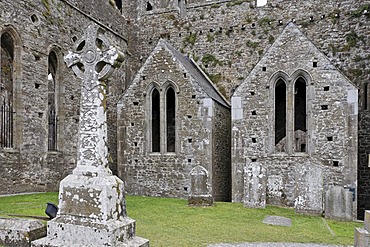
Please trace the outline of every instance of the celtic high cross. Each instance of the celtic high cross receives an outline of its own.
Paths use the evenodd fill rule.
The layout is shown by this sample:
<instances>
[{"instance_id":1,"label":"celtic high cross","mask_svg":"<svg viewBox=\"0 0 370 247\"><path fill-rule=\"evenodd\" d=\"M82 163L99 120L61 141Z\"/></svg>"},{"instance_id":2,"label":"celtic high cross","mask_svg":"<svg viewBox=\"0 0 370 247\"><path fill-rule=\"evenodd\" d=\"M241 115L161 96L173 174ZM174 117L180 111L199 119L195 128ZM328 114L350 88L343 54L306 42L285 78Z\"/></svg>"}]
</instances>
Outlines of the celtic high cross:
<instances>
[{"instance_id":1,"label":"celtic high cross","mask_svg":"<svg viewBox=\"0 0 370 247\"><path fill-rule=\"evenodd\" d=\"M120 65L123 60L123 54L113 47L104 35L103 30L94 25L90 25L86 30L84 36L75 43L75 52L69 52L64 58L67 66L72 68L76 75L82 80L80 106L77 165L74 174L81 175L96 176L100 174L110 174L111 172L108 167L107 131L106 116L106 85L103 81L110 76L114 69Z\"/></svg>"}]
</instances>

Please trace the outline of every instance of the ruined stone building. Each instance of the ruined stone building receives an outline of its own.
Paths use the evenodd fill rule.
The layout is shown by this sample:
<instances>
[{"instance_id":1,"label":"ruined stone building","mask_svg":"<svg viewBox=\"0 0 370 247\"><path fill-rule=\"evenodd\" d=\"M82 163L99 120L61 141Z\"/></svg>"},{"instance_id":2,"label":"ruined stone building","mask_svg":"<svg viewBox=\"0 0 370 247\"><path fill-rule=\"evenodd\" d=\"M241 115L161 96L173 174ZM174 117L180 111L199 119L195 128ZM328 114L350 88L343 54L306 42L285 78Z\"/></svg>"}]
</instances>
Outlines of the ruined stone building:
<instances>
[{"instance_id":1,"label":"ruined stone building","mask_svg":"<svg viewBox=\"0 0 370 247\"><path fill-rule=\"evenodd\" d=\"M358 102L357 89L305 36L294 24L290 23L232 95L232 157L233 201L242 201L249 207L264 207L265 203L295 207L297 211L310 212L320 214L324 211L323 202L325 193L331 186L338 185L355 190L357 185L357 148ZM356 210L356 200L352 209Z\"/></svg>"},{"instance_id":2,"label":"ruined stone building","mask_svg":"<svg viewBox=\"0 0 370 247\"><path fill-rule=\"evenodd\" d=\"M354 196L359 218L363 217L365 208L370 208L370 174L369 161L370 139L370 88L370 39L370 1L348 0L291 1L287 0L94 0L41 0L17 1L3 0L0 4L1 65L0 96L0 193L56 190L61 179L70 173L76 162L77 132L79 109L80 80L64 65L63 57L83 33L84 29L92 22L102 28L109 39L125 53L125 63L108 81L108 111L110 166L115 173L127 180L126 185L129 193L187 197L188 178L191 168L201 164L210 173L209 186L213 193L229 190L225 199L246 200L245 194L249 168L267 166L276 168L266 170L266 189L273 184L285 187L283 191L266 190L266 203L292 205L300 195L309 195L303 190L307 183L314 183L318 193L327 190L331 185L351 188ZM223 156L223 164L216 162L220 143L226 122L218 122L217 113L225 116L229 104L233 104L232 111L250 115L242 121L256 120L240 127L241 119L232 119L233 125L228 130L239 137L222 140L223 148L233 150L233 159ZM158 100L160 117L158 126L149 114ZM306 45L300 50L296 47L286 47L277 40L296 41ZM275 103L279 112L286 108L285 116L273 122ZM293 179L286 181L284 176L292 177L302 170L302 186ZM169 123L164 114L167 110L176 117L167 131L165 124ZM355 102L355 90L358 91L358 128L356 132ZM235 193L228 189L230 178L239 192ZM297 33L298 37L283 38L289 32ZM248 104L243 106L243 98L255 98ZM229 175L231 170L243 163L248 166L239 168ZM152 171L148 166L137 169L148 162L153 162ZM174 114L167 101L178 107ZM284 68L284 61L291 62L291 69ZM306 90L306 105L293 101L305 102L302 91ZM224 179L223 190L215 184ZM294 23L295 28L285 29L288 23ZM162 158L168 165L157 165ZM151 134L158 137L156 142L150 139ZM317 203L326 197L314 197ZM308 177L323 178L312 182ZM148 114L142 119L134 114ZM226 169L222 176L216 170ZM291 168L299 162L299 170ZM301 105L296 114L294 105ZM146 73L161 68L161 72ZM236 158L237 152L246 157ZM208 103L213 106L212 117ZM152 152L153 145L160 152ZM160 131L152 131L154 125ZM128 110L121 108L127 103ZM179 167L170 171L171 166ZM280 159L282 165L276 165Z\"/></svg>"},{"instance_id":3,"label":"ruined stone building","mask_svg":"<svg viewBox=\"0 0 370 247\"><path fill-rule=\"evenodd\" d=\"M198 165L202 166L208 171L212 195L217 200L230 201L231 187L230 144L230 107L228 103L212 84L208 78L194 62L180 53L164 40L161 39L119 101L118 108L118 173L126 183L126 189L129 194L181 197L186 197L190 190L190 171Z\"/></svg>"}]
</instances>

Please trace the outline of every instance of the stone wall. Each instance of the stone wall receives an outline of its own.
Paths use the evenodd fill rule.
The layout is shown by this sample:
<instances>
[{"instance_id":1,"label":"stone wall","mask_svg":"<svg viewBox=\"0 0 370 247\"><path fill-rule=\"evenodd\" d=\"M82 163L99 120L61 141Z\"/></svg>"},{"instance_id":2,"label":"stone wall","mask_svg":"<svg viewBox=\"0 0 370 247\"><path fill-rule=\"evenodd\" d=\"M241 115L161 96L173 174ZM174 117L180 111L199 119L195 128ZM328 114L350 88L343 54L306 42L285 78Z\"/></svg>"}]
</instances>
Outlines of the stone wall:
<instances>
[{"instance_id":1,"label":"stone wall","mask_svg":"<svg viewBox=\"0 0 370 247\"><path fill-rule=\"evenodd\" d=\"M127 8L123 8L123 13L137 32L133 32L137 46L134 55L138 69L153 48L160 37L168 39L176 48L192 56L198 61L218 87L226 96L230 97L235 89L248 74L282 31L283 27L290 21L294 21L298 26L329 59L338 68L353 82L360 87L359 102L361 106L359 116L360 127L359 132L359 217L362 217L365 207L370 207L368 196L370 192L369 180L368 153L370 149L368 125L370 124L367 111L362 111L364 101L362 84L368 82L370 78L369 67L370 60L368 54L370 32L367 27L369 20L370 1L347 0L343 1L334 0L306 1L269 0L267 5L262 7L256 7L256 0L225 0L221 1L189 0L185 11L181 15L178 7L165 8L155 11L145 11L137 7L130 1L125 1Z\"/></svg>"},{"instance_id":2,"label":"stone wall","mask_svg":"<svg viewBox=\"0 0 370 247\"><path fill-rule=\"evenodd\" d=\"M85 29L89 23L94 22L99 24L105 29L113 24L117 27L116 31L107 29L107 35L111 41L125 51L126 41L121 37L125 36L124 30L120 24L125 22L119 11L112 7L107 1L100 0L93 3L87 1L85 6L90 6L90 9L84 9L80 10L73 8L74 4L67 1L0 1L0 29L2 33L10 29L19 36L19 55L16 59L16 78L14 90L15 94L14 100L16 104L15 115L14 147L0 150L1 167L0 172L0 193L7 193L33 191L56 191L60 180L72 171L76 164L77 130L79 115L80 80L75 76L72 70L67 68L63 60L63 55L74 48L74 42L82 36ZM57 105L59 113L58 122L57 150L52 152L48 151L48 57L51 50L56 51L58 58L58 66L57 75L59 95ZM113 161L116 160L116 125L115 106L119 95L125 87L125 68L120 68L109 81L109 111L108 116L110 125L109 136L109 145ZM95 13L89 10L95 8ZM113 164L111 169L115 170Z\"/></svg>"},{"instance_id":3,"label":"stone wall","mask_svg":"<svg viewBox=\"0 0 370 247\"><path fill-rule=\"evenodd\" d=\"M217 142L216 146L220 145L222 138L228 139L229 115L227 107L219 105L208 96L192 74L179 61L179 57L175 57L164 44L160 43L153 51L148 59L124 94L118 106L118 135L119 139L118 160L118 174L126 183L125 187L128 194L186 198L190 191L190 171L199 164L212 174L213 168L217 166L215 172L227 173L229 168L228 154L229 148L225 147L221 148L217 147L213 150L213 141ZM160 144L161 148L157 151L152 151L151 140L151 100L154 87L159 91L161 100L161 112L165 111L165 95L168 85L176 90L176 147L175 152L166 152L166 135L161 131ZM219 199L224 199L228 188L220 187ZM224 157L212 154L218 151L223 153ZM210 188L212 192L214 183L210 179ZM221 175L217 175L217 179L226 179ZM161 120L166 117L161 113ZM227 146L227 142L223 141L223 145ZM215 118L219 118L216 125ZM216 127L222 127L219 131Z\"/></svg>"}]
</instances>

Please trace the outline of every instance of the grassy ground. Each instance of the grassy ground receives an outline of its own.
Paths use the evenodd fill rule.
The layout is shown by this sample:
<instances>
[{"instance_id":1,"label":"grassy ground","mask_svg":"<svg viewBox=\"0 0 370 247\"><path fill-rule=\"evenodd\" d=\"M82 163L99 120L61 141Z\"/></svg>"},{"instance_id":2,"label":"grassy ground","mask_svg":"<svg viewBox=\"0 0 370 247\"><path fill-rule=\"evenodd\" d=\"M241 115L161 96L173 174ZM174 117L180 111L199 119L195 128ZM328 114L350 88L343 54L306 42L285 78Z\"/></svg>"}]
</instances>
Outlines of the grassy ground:
<instances>
[{"instance_id":1,"label":"grassy ground","mask_svg":"<svg viewBox=\"0 0 370 247\"><path fill-rule=\"evenodd\" d=\"M322 218L295 214L293 210L268 206L266 209L245 209L241 203L216 203L215 207L201 208L187 207L187 200L146 197L127 196L127 208L129 216L137 221L137 235L149 239L152 246L205 246L212 243L265 242L286 242L317 243L353 245L354 227L363 227L363 224L350 222L350 223L327 220L328 224L336 236L333 236ZM0 217L12 214L33 215L44 216L46 202L57 203L57 193L40 194L8 197L0 197ZM292 227L274 226L263 224L262 220L268 215L275 215L288 217L292 219Z\"/></svg>"}]
</instances>

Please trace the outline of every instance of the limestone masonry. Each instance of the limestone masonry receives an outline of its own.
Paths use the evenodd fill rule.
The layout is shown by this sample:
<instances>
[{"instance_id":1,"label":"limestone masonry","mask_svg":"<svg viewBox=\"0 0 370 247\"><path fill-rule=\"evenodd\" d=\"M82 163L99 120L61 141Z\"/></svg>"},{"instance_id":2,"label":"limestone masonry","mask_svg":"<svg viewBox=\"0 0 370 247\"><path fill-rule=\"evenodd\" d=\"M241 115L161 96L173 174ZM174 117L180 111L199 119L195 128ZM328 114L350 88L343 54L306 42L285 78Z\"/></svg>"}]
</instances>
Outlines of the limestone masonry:
<instances>
[{"instance_id":1,"label":"limestone masonry","mask_svg":"<svg viewBox=\"0 0 370 247\"><path fill-rule=\"evenodd\" d=\"M207 190L216 201L239 201L250 207L263 207L267 204L294 206L297 211L309 213L325 213L326 217L349 219L356 218L363 219L366 209L370 209L370 170L369 166L370 134L370 29L370 1L344 0L293 1L285 0L269 0L264 5L258 0L114 0L42 0L16 1L2 0L0 4L1 64L0 97L0 193L58 190L60 181L73 171L78 161L78 131L82 81L68 68L63 58L92 23L98 26L114 46L125 52L125 63L105 81L107 96L102 102L107 111L107 161L111 170L124 181L127 193L145 195L188 198L191 193L191 170L200 165L207 175ZM103 71L103 64L96 64L96 71ZM105 44L102 39L96 44L99 48ZM78 63L77 68L82 71L87 68ZM81 41L75 50L84 49Z\"/></svg>"}]
</instances>

